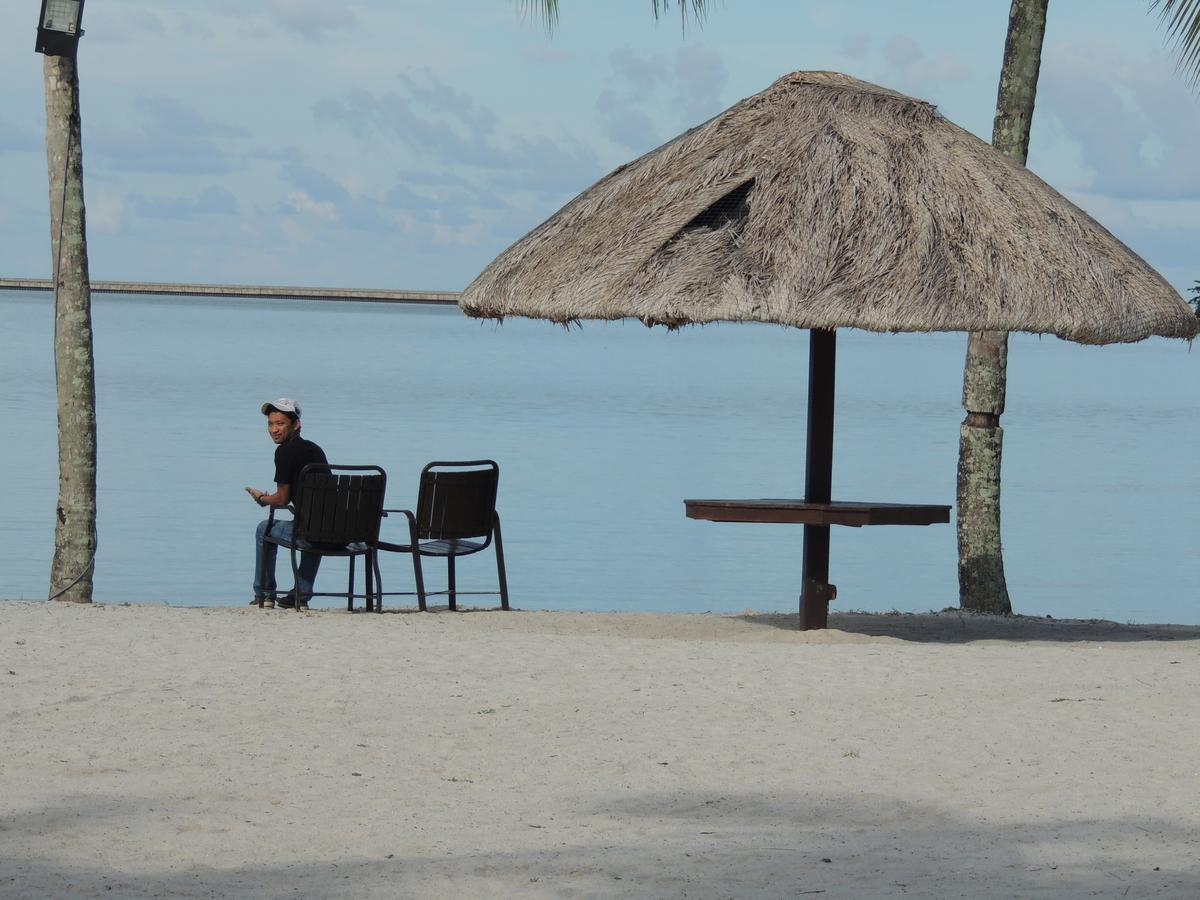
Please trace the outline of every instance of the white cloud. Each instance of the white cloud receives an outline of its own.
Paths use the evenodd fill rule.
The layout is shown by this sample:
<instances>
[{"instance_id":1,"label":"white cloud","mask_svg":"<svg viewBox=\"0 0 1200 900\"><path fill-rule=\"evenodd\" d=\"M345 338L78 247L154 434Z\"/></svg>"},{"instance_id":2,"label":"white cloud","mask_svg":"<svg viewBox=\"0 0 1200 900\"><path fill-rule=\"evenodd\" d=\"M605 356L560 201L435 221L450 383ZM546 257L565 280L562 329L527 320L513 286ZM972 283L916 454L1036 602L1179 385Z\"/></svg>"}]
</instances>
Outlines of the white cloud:
<instances>
[{"instance_id":1,"label":"white cloud","mask_svg":"<svg viewBox=\"0 0 1200 900\"><path fill-rule=\"evenodd\" d=\"M376 195L379 186L377 181L364 172L355 171L342 174L337 180L351 198L363 198Z\"/></svg>"},{"instance_id":2,"label":"white cloud","mask_svg":"<svg viewBox=\"0 0 1200 900\"><path fill-rule=\"evenodd\" d=\"M317 243L316 237L311 228L296 219L290 218L280 219L278 224L281 232L292 246L308 246Z\"/></svg>"},{"instance_id":3,"label":"white cloud","mask_svg":"<svg viewBox=\"0 0 1200 900\"><path fill-rule=\"evenodd\" d=\"M86 224L89 231L93 231L111 234L118 233L121 229L125 208L125 203L122 197L107 190L96 192L86 198Z\"/></svg>"},{"instance_id":4,"label":"white cloud","mask_svg":"<svg viewBox=\"0 0 1200 900\"><path fill-rule=\"evenodd\" d=\"M564 63L573 59L573 55L566 51L543 44L527 44L521 48L520 53L523 58L535 63L548 64Z\"/></svg>"},{"instance_id":5,"label":"white cloud","mask_svg":"<svg viewBox=\"0 0 1200 900\"><path fill-rule=\"evenodd\" d=\"M347 4L332 4L324 0L268 0L268 15L283 29L292 31L311 40L319 39L331 32L354 29L359 24L352 7Z\"/></svg>"},{"instance_id":6,"label":"white cloud","mask_svg":"<svg viewBox=\"0 0 1200 900\"><path fill-rule=\"evenodd\" d=\"M146 41L161 40L168 37L168 29L162 16L152 10L128 4L104 4L109 8L100 14L104 18L96 18L97 13L91 5L86 7L85 29L88 33L88 40L119 44L136 44ZM97 22L97 26L92 25L93 20Z\"/></svg>"},{"instance_id":7,"label":"white cloud","mask_svg":"<svg viewBox=\"0 0 1200 900\"><path fill-rule=\"evenodd\" d=\"M673 54L642 54L625 47L609 53L610 73L596 100L596 107L604 134L615 143L636 153L645 152L687 128L697 125L720 112L725 104L723 95L729 77L722 55L704 44L690 44L676 50Z\"/></svg>"},{"instance_id":8,"label":"white cloud","mask_svg":"<svg viewBox=\"0 0 1200 900\"><path fill-rule=\"evenodd\" d=\"M1074 143L1087 167L1094 173L1089 187L1092 192L1125 199L1200 199L1200 103L1165 58L1136 59L1114 45L1069 43L1053 45L1044 52L1038 99L1038 116L1049 115L1061 122L1064 138Z\"/></svg>"},{"instance_id":9,"label":"white cloud","mask_svg":"<svg viewBox=\"0 0 1200 900\"><path fill-rule=\"evenodd\" d=\"M635 152L640 153L660 143L663 139L659 121L643 110L636 107L635 103L611 90L605 90L597 97L596 106L606 136L614 142Z\"/></svg>"},{"instance_id":10,"label":"white cloud","mask_svg":"<svg viewBox=\"0 0 1200 900\"><path fill-rule=\"evenodd\" d=\"M615 49L609 53L609 62L614 77L631 89L652 91L662 81L666 79L670 68L662 57L639 53L627 47Z\"/></svg>"},{"instance_id":11,"label":"white cloud","mask_svg":"<svg viewBox=\"0 0 1200 900\"><path fill-rule=\"evenodd\" d=\"M319 100L312 108L318 123L349 128L365 149L373 153L382 139L391 142L393 154L398 146L425 159L435 159L442 168L458 166L460 172L485 173L492 183L543 191L582 186L598 174L599 166L594 151L581 141L567 136L542 134L511 128L493 108L427 69L403 71L397 74L398 89L381 93L359 89Z\"/></svg>"},{"instance_id":12,"label":"white cloud","mask_svg":"<svg viewBox=\"0 0 1200 900\"><path fill-rule=\"evenodd\" d=\"M899 35L888 40L883 48L883 58L886 65L887 85L919 97L939 85L961 82L971 78L972 71L955 53L943 53L930 57L916 40L906 35Z\"/></svg>"},{"instance_id":13,"label":"white cloud","mask_svg":"<svg viewBox=\"0 0 1200 900\"><path fill-rule=\"evenodd\" d=\"M866 57L870 51L872 38L870 34L865 32L851 35L843 39L840 47L841 51L844 55L853 59L862 59Z\"/></svg>"},{"instance_id":14,"label":"white cloud","mask_svg":"<svg viewBox=\"0 0 1200 900\"><path fill-rule=\"evenodd\" d=\"M316 201L303 191L295 190L287 193L286 200L289 207L296 212L326 221L336 221L338 217L336 205L330 201L320 202Z\"/></svg>"},{"instance_id":15,"label":"white cloud","mask_svg":"<svg viewBox=\"0 0 1200 900\"><path fill-rule=\"evenodd\" d=\"M687 128L713 117L722 110L722 96L728 80L728 74L721 55L711 48L703 45L693 44L679 49L675 54L673 69L676 80L675 91Z\"/></svg>"},{"instance_id":16,"label":"white cloud","mask_svg":"<svg viewBox=\"0 0 1200 900\"><path fill-rule=\"evenodd\" d=\"M456 247L481 245L487 236L486 231L478 224L474 223L466 226L457 226L434 224L432 230L433 242L439 245Z\"/></svg>"}]
</instances>

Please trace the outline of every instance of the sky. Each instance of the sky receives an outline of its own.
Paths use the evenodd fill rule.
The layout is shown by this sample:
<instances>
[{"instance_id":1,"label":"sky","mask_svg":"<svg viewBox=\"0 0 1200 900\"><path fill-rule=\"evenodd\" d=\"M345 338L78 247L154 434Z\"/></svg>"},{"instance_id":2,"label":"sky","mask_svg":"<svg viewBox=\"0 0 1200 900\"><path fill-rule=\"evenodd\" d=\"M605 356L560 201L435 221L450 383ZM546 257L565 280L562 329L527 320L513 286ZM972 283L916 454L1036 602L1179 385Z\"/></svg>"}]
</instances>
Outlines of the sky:
<instances>
[{"instance_id":1,"label":"sky","mask_svg":"<svg viewBox=\"0 0 1200 900\"><path fill-rule=\"evenodd\" d=\"M656 22L649 0L561 0L561 19L552 33L515 0L260 0L89 0L79 56L89 256L92 278L459 291L497 254L607 172L798 69L839 71L931 101L955 123L989 140L1009 0L839 0L714 0L705 22L682 24L675 10ZM1029 166L1130 245L1184 293L1200 276L1200 95L1176 69L1169 41L1146 0L1053 0L1050 9ZM47 278L51 270L41 57L33 51L38 0L0 1L0 276Z\"/></svg>"}]
</instances>

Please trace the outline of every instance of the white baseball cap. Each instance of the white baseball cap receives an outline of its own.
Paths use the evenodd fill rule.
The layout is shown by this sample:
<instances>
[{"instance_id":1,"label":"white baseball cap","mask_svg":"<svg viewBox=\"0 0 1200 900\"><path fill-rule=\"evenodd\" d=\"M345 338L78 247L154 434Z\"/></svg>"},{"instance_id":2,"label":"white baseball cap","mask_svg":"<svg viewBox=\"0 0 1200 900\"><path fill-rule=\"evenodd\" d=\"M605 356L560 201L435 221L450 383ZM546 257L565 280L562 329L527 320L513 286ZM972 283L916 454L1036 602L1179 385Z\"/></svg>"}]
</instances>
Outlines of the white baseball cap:
<instances>
[{"instance_id":1,"label":"white baseball cap","mask_svg":"<svg viewBox=\"0 0 1200 900\"><path fill-rule=\"evenodd\" d=\"M261 412L266 415L273 411L288 413L293 413L299 418L301 415L301 408L299 402L293 399L284 397L273 401L262 403Z\"/></svg>"}]
</instances>

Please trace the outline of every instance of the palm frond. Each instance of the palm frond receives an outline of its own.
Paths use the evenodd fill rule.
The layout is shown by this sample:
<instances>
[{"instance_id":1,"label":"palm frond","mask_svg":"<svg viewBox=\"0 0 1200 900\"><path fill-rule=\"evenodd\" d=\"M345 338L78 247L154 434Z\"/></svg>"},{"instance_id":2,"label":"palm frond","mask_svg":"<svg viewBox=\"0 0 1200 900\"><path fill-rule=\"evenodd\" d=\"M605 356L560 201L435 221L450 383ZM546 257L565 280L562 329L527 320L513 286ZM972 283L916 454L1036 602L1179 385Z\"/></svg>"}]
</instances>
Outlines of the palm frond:
<instances>
[{"instance_id":1,"label":"palm frond","mask_svg":"<svg viewBox=\"0 0 1200 900\"><path fill-rule=\"evenodd\" d=\"M706 0L689 0L685 2L681 0L676 0L676 4L679 8L682 22L686 25L687 11L690 6L697 21L702 21L707 11L709 4ZM671 0L651 0L655 17L657 18L671 7Z\"/></svg>"},{"instance_id":2,"label":"palm frond","mask_svg":"<svg viewBox=\"0 0 1200 900\"><path fill-rule=\"evenodd\" d=\"M1194 84L1200 83L1200 0L1151 0L1150 11L1159 10L1160 24L1166 28L1169 35L1175 43L1179 66Z\"/></svg>"},{"instance_id":3,"label":"palm frond","mask_svg":"<svg viewBox=\"0 0 1200 900\"><path fill-rule=\"evenodd\" d=\"M540 17L548 31L552 31L557 24L559 15L558 4L557 0L520 0L520 7L524 15Z\"/></svg>"},{"instance_id":4,"label":"palm frond","mask_svg":"<svg viewBox=\"0 0 1200 900\"><path fill-rule=\"evenodd\" d=\"M558 22L559 8L558 0L519 0L522 13L528 16L541 18L547 30L552 32ZM680 11L682 25L686 28L687 16L689 6L697 21L702 21L706 14L710 5L709 0L674 0ZM651 0L653 12L656 19L669 10L672 0Z\"/></svg>"}]
</instances>

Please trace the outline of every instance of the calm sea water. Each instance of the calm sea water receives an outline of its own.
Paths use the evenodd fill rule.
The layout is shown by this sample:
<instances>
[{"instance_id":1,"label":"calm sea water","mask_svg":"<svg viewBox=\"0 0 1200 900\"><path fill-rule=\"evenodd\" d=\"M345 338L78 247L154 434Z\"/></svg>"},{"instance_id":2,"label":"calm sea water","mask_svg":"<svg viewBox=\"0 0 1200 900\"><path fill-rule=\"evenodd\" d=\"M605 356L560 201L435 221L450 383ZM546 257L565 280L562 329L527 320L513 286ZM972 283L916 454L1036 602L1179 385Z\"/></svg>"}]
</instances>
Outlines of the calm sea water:
<instances>
[{"instance_id":1,"label":"calm sea water","mask_svg":"<svg viewBox=\"0 0 1200 900\"><path fill-rule=\"evenodd\" d=\"M794 610L800 581L801 527L700 522L684 518L684 497L800 496L803 482L807 333L765 326L721 325L669 333L632 323L591 323L569 331L541 322L479 323L445 307L96 296L94 308L98 384L100 545L95 578L97 600L195 605L242 604L248 599L258 510L241 487L270 487L273 452L258 405L279 395L297 396L305 407L304 430L335 462L380 464L389 472L389 506L410 505L420 467L431 459L492 457L502 465L500 500L513 601L522 608L683 611ZM1178 341L1094 349L1019 334L1011 345L1003 495L1005 558L1014 607L1022 613L1200 624L1200 356ZM963 334L885 336L842 331L839 346L834 491L838 499L954 503ZM0 293L0 466L4 482L0 532L0 598L44 598L52 549L56 475L51 299L45 294ZM924 611L957 604L954 526L834 529L831 568L841 609ZM490 556L461 562L460 588L488 588L494 576ZM410 562L389 556L382 572L388 590L412 590ZM320 577L326 587L344 583L345 561L326 560Z\"/></svg>"}]
</instances>

